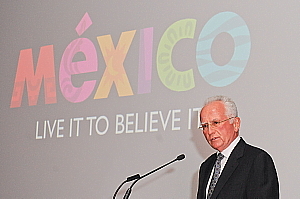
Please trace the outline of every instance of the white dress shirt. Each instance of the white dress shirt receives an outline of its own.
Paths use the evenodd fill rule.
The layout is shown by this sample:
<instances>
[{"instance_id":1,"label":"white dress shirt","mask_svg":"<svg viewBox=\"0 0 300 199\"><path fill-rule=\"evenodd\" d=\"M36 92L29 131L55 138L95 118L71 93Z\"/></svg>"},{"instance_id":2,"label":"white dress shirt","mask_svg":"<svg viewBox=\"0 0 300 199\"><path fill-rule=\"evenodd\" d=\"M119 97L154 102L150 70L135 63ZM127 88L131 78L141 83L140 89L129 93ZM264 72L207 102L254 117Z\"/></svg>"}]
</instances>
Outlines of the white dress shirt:
<instances>
[{"instance_id":1,"label":"white dress shirt","mask_svg":"<svg viewBox=\"0 0 300 199\"><path fill-rule=\"evenodd\" d=\"M229 157L230 157L231 153L237 144L240 140L241 139L239 135L226 149L221 152L224 156L225 157L221 160L221 164L220 177L222 172L226 164ZM211 179L214 171L214 167L213 166L211 173L206 189L206 195L207 195ZM219 152L218 152L216 153L221 153Z\"/></svg>"}]
</instances>

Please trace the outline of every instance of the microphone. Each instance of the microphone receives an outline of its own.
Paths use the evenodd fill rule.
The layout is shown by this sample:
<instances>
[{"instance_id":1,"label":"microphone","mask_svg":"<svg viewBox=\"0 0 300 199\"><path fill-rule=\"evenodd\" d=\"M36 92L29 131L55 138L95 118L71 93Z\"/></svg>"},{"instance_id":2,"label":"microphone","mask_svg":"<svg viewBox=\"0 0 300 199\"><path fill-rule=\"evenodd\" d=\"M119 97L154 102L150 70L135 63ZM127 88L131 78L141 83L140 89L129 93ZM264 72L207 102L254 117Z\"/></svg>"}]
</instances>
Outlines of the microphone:
<instances>
[{"instance_id":1,"label":"microphone","mask_svg":"<svg viewBox=\"0 0 300 199\"><path fill-rule=\"evenodd\" d=\"M180 154L182 155L178 155L176 159L177 160L183 160L185 158L185 154Z\"/></svg>"},{"instance_id":2,"label":"microphone","mask_svg":"<svg viewBox=\"0 0 300 199\"><path fill-rule=\"evenodd\" d=\"M179 161L184 159L185 158L185 154L180 154L182 155L179 155L173 160L153 170L136 179L127 190L123 198L124 199L128 199L131 193L132 189L132 188L134 185L135 184L141 179L161 169L176 161Z\"/></svg>"},{"instance_id":3,"label":"microphone","mask_svg":"<svg viewBox=\"0 0 300 199\"><path fill-rule=\"evenodd\" d=\"M113 199L115 199L118 192L123 185L128 182L139 179L140 178L140 174L135 174L135 175L127 177L127 179L121 183L115 192L113 196Z\"/></svg>"}]
</instances>

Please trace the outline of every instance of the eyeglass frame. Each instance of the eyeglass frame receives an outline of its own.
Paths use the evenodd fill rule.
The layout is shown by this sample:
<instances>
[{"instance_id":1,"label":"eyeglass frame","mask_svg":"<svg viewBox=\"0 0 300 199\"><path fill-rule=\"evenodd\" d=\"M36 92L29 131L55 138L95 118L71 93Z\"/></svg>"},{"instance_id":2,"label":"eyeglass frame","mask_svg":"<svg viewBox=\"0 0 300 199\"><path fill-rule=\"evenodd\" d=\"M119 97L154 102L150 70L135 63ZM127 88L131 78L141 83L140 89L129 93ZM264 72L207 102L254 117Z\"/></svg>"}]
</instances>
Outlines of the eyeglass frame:
<instances>
[{"instance_id":1,"label":"eyeglass frame","mask_svg":"<svg viewBox=\"0 0 300 199\"><path fill-rule=\"evenodd\" d=\"M201 129L203 131L209 127L209 125L212 125L212 127L216 128L218 125L219 124L229 120L232 119L236 118L238 116L234 116L229 118L228 118L224 120L218 121L213 121L209 123L202 123L201 126L198 127L198 129ZM203 125L207 125L208 126L203 127ZM211 124L214 123L214 125Z\"/></svg>"}]
</instances>

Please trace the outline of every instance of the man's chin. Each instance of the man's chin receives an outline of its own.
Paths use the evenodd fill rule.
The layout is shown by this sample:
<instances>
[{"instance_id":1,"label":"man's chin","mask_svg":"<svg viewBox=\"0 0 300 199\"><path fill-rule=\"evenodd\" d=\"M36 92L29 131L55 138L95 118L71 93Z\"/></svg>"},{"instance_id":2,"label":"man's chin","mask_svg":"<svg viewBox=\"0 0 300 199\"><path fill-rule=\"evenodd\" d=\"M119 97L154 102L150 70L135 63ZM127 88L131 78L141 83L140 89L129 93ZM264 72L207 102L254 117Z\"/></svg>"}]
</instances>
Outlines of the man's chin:
<instances>
[{"instance_id":1,"label":"man's chin","mask_svg":"<svg viewBox=\"0 0 300 199\"><path fill-rule=\"evenodd\" d=\"M214 150L223 151L221 150L222 148L222 143L221 143L218 141L212 141L210 144L212 148L216 149Z\"/></svg>"}]
</instances>

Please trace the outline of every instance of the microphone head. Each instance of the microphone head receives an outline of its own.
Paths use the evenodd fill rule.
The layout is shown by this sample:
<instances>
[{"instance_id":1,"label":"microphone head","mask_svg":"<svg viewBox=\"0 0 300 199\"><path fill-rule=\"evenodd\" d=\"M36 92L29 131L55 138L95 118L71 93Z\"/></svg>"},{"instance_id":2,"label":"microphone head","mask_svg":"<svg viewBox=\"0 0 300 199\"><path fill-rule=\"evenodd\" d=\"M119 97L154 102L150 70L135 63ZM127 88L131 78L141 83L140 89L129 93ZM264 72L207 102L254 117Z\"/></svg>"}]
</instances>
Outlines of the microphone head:
<instances>
[{"instance_id":1,"label":"microphone head","mask_svg":"<svg viewBox=\"0 0 300 199\"><path fill-rule=\"evenodd\" d=\"M177 160L183 160L185 158L185 154L180 154L182 155L178 155L176 159Z\"/></svg>"},{"instance_id":2,"label":"microphone head","mask_svg":"<svg viewBox=\"0 0 300 199\"><path fill-rule=\"evenodd\" d=\"M126 182L129 182L134 180L142 178L140 176L140 174L136 174L132 176L131 176L126 179Z\"/></svg>"}]
</instances>

